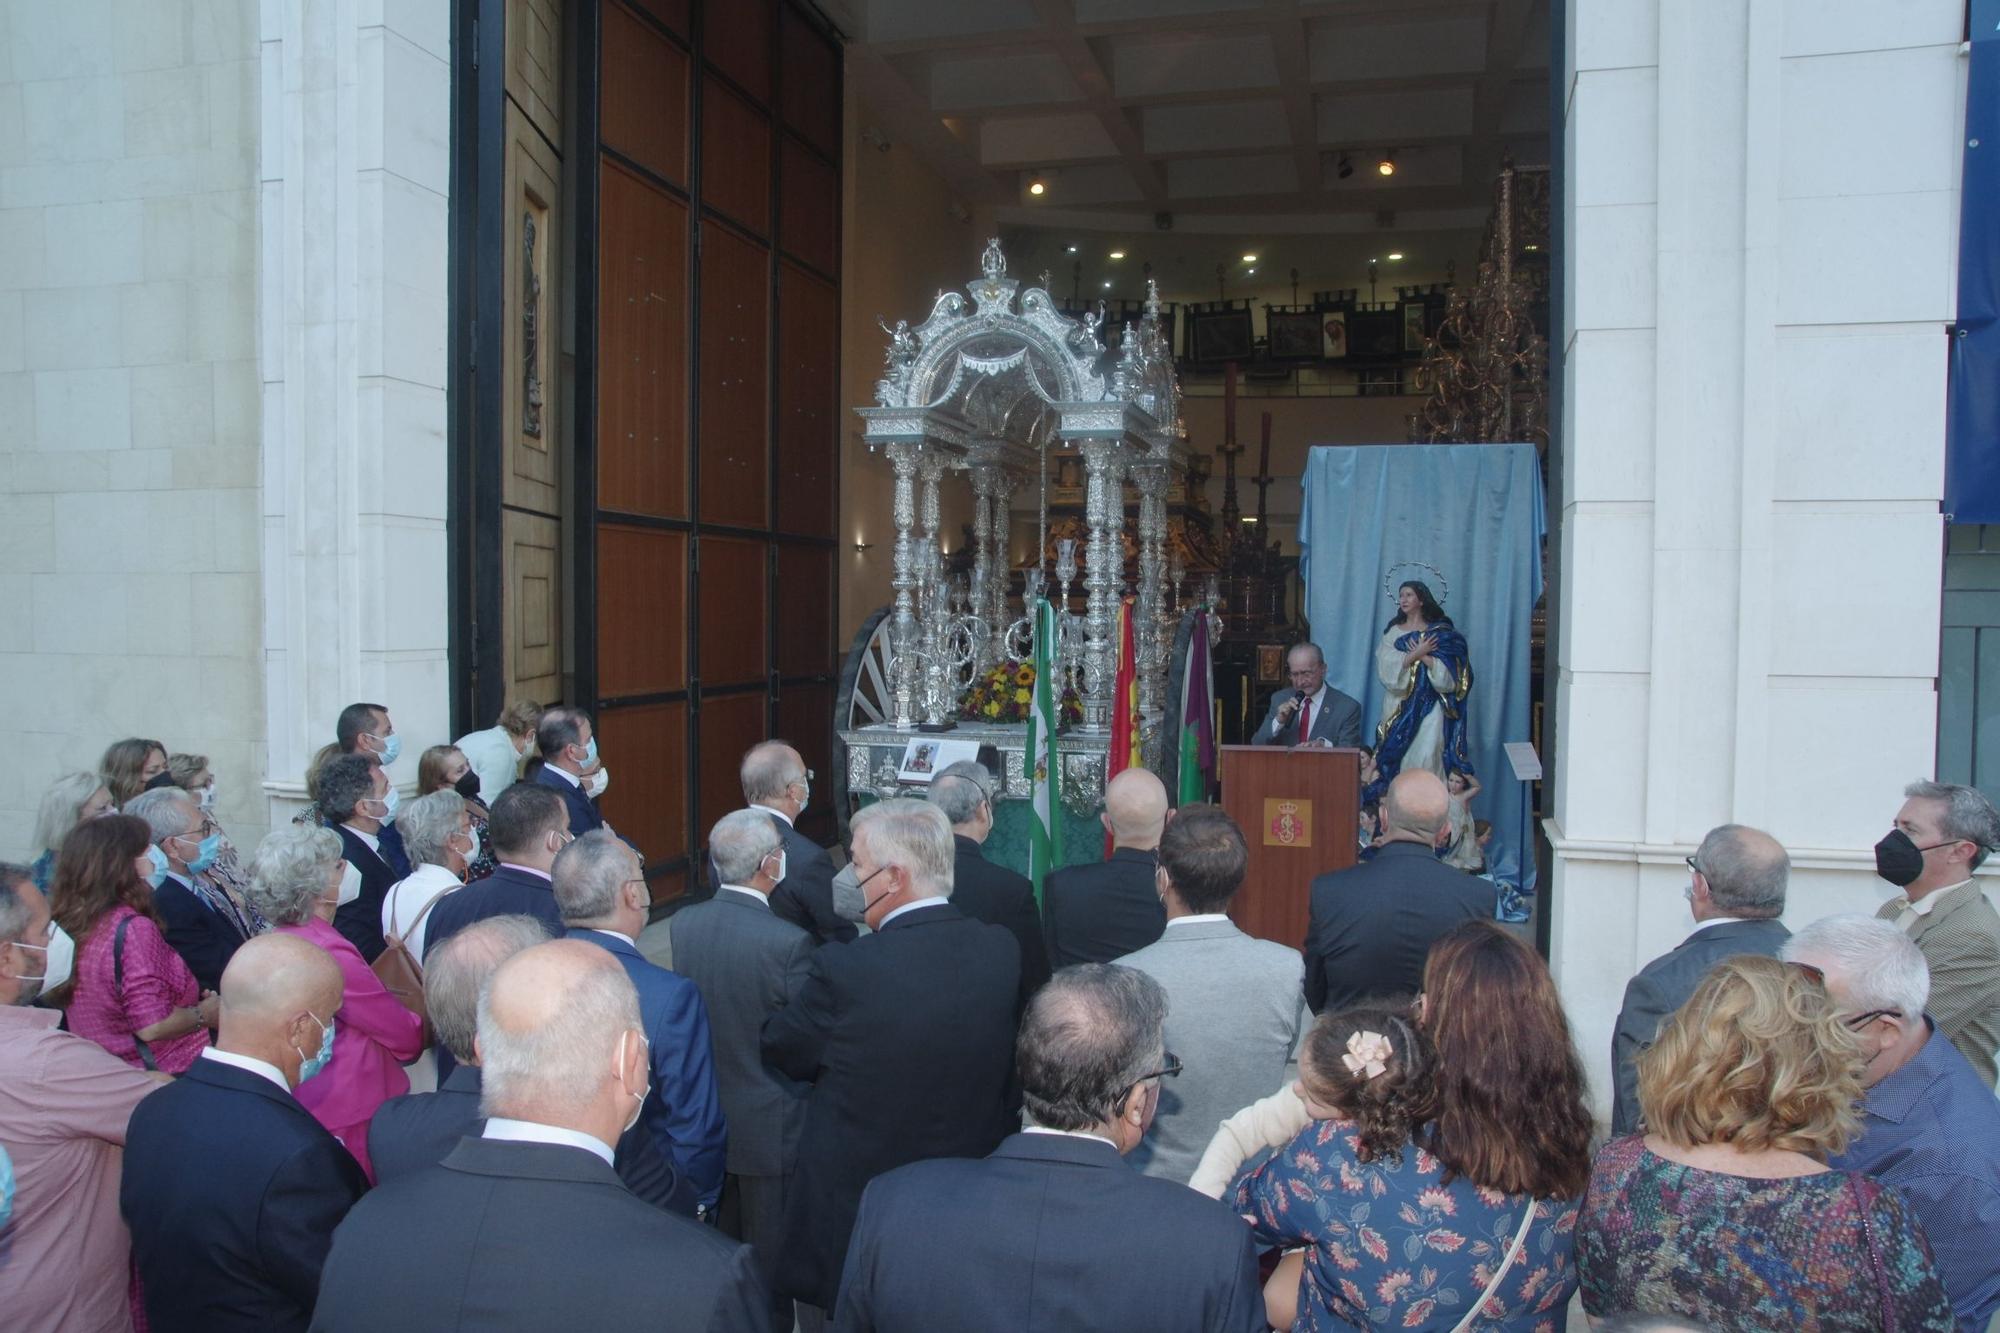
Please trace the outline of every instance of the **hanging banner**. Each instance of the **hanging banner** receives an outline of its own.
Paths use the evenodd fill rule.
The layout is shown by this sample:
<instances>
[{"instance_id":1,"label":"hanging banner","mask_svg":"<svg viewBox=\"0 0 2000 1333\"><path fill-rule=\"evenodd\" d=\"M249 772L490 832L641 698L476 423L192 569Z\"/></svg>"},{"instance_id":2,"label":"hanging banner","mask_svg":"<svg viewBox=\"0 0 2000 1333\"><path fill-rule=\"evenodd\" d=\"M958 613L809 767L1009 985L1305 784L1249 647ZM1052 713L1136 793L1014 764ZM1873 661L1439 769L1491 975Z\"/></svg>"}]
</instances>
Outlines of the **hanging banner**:
<instances>
[{"instance_id":1,"label":"hanging banner","mask_svg":"<svg viewBox=\"0 0 2000 1333\"><path fill-rule=\"evenodd\" d=\"M1950 341L1947 447L1943 511L1953 523L2000 524L2000 0L1972 0L1962 183L1957 317Z\"/></svg>"}]
</instances>

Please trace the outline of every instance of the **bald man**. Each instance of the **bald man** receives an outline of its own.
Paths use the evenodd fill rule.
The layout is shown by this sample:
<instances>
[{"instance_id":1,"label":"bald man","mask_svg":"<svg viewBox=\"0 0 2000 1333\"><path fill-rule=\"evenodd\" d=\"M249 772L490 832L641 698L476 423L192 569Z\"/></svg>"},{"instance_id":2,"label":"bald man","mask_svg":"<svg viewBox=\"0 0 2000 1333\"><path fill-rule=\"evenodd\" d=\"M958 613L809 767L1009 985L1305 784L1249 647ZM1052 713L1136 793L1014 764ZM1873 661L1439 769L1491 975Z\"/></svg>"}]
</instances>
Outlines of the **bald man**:
<instances>
[{"instance_id":1,"label":"bald man","mask_svg":"<svg viewBox=\"0 0 2000 1333\"><path fill-rule=\"evenodd\" d=\"M1442 780L1426 769L1402 772L1388 785L1383 802L1384 841L1370 863L1316 877L1311 886L1309 927L1305 943L1305 997L1315 1013L1342 1008L1366 999L1415 996L1429 948L1437 938L1467 919L1491 919L1496 901L1493 884L1440 862L1436 851L1449 834L1449 794Z\"/></svg>"},{"instance_id":2,"label":"bald man","mask_svg":"<svg viewBox=\"0 0 2000 1333\"><path fill-rule=\"evenodd\" d=\"M1155 943L1164 933L1167 915L1155 884L1158 847L1170 813L1165 788L1155 775L1143 768L1129 768L1116 775L1106 787L1106 808L1101 818L1114 843L1111 858L1101 863L1063 868L1050 874L1043 885L1043 910L1050 966L1055 969L1086 962L1108 962Z\"/></svg>"},{"instance_id":3,"label":"bald man","mask_svg":"<svg viewBox=\"0 0 2000 1333\"><path fill-rule=\"evenodd\" d=\"M339 968L323 949L297 936L269 932L243 943L221 974L219 1036L183 1077L138 1104L128 1134L120 1201L144 1291L147 1317L155 1333L306 1330L333 1232L367 1186L354 1157L297 1102L292 1090L324 1067L344 989Z\"/></svg>"},{"instance_id":4,"label":"bald man","mask_svg":"<svg viewBox=\"0 0 2000 1333\"><path fill-rule=\"evenodd\" d=\"M384 1328L509 1330L667 1328L710 1330L768 1329L769 1301L747 1249L688 1219L664 1213L634 1197L613 1169L614 1145L635 1119L647 1089L650 1068L637 992L614 955L583 941L561 940L526 948L501 962L479 997L475 1035L486 1120L480 1136L463 1138L438 1167L385 1183L356 1208L334 1244L312 1328L327 1333L369 1333Z\"/></svg>"}]
</instances>

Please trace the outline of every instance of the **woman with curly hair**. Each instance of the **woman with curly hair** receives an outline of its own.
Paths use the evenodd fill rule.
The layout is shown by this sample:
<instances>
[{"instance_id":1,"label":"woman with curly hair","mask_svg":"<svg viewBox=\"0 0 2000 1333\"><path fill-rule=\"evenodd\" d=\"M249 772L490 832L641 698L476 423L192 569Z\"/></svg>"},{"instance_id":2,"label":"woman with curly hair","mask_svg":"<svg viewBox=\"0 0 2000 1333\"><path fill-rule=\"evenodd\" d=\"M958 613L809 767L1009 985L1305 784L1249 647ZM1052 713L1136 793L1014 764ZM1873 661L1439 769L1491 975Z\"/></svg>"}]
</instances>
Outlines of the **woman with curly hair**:
<instances>
[{"instance_id":1,"label":"woman with curly hair","mask_svg":"<svg viewBox=\"0 0 2000 1333\"><path fill-rule=\"evenodd\" d=\"M100 760L100 777L110 792L114 804L121 807L141 791L165 779L168 772L168 752L160 741L143 738L127 738L111 743Z\"/></svg>"},{"instance_id":2,"label":"woman with curly hair","mask_svg":"<svg viewBox=\"0 0 2000 1333\"><path fill-rule=\"evenodd\" d=\"M1322 1016L1303 1043L1299 1084L1227 1123L1190 1184L1216 1193L1215 1158L1240 1157L1244 1139L1281 1148L1222 1195L1268 1244L1306 1247L1301 1268L1283 1260L1265 1291L1273 1327L1325 1331L1343 1326L1556 1332L1575 1285L1571 1235L1588 1172L1590 1129L1582 1073L1552 980L1534 951L1488 922L1469 922L1433 945L1414 1016L1398 1009L1360 1008Z\"/></svg>"},{"instance_id":3,"label":"woman with curly hair","mask_svg":"<svg viewBox=\"0 0 2000 1333\"><path fill-rule=\"evenodd\" d=\"M1815 968L1744 955L1715 965L1638 1061L1638 1096L1648 1133L1613 1140L1597 1154L1577 1238L1585 1310L1595 1317L1632 1311L1684 1316L1718 1329L1951 1330L1955 1321L1920 1226L1898 1193L1865 1175L1826 1167L1857 1132L1863 1056L1858 1040L1843 1023Z\"/></svg>"}]
</instances>

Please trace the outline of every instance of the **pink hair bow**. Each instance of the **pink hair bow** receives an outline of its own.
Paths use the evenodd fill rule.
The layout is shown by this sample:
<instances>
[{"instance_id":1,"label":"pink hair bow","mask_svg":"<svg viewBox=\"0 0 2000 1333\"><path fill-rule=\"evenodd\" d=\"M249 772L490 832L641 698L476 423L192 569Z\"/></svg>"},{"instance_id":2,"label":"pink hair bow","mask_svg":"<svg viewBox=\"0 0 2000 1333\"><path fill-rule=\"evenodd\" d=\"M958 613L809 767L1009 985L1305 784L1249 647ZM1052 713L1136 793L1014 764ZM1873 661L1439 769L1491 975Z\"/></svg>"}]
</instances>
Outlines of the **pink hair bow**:
<instances>
[{"instance_id":1,"label":"pink hair bow","mask_svg":"<svg viewBox=\"0 0 2000 1333\"><path fill-rule=\"evenodd\" d=\"M1370 1080L1383 1074L1394 1051L1386 1037L1373 1031L1359 1031L1349 1036L1342 1062L1351 1074L1364 1074Z\"/></svg>"}]
</instances>

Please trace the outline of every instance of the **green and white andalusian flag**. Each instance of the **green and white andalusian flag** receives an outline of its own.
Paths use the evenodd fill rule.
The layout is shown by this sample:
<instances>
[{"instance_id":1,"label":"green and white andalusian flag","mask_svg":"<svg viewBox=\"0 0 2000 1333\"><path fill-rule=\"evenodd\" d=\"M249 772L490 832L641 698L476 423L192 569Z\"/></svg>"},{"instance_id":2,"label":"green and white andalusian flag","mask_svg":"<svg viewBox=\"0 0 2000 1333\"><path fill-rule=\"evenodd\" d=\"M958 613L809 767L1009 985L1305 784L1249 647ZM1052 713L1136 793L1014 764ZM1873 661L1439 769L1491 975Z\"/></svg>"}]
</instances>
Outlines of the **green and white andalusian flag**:
<instances>
[{"instance_id":1,"label":"green and white andalusian flag","mask_svg":"<svg viewBox=\"0 0 2000 1333\"><path fill-rule=\"evenodd\" d=\"M1058 712L1053 649L1056 637L1056 619L1053 607L1046 599L1037 599L1035 606L1034 651L1034 685L1027 724L1026 755L1032 779L1032 817L1030 829L1030 878L1037 903L1041 901L1045 875L1062 863L1059 775L1054 742Z\"/></svg>"}]
</instances>

